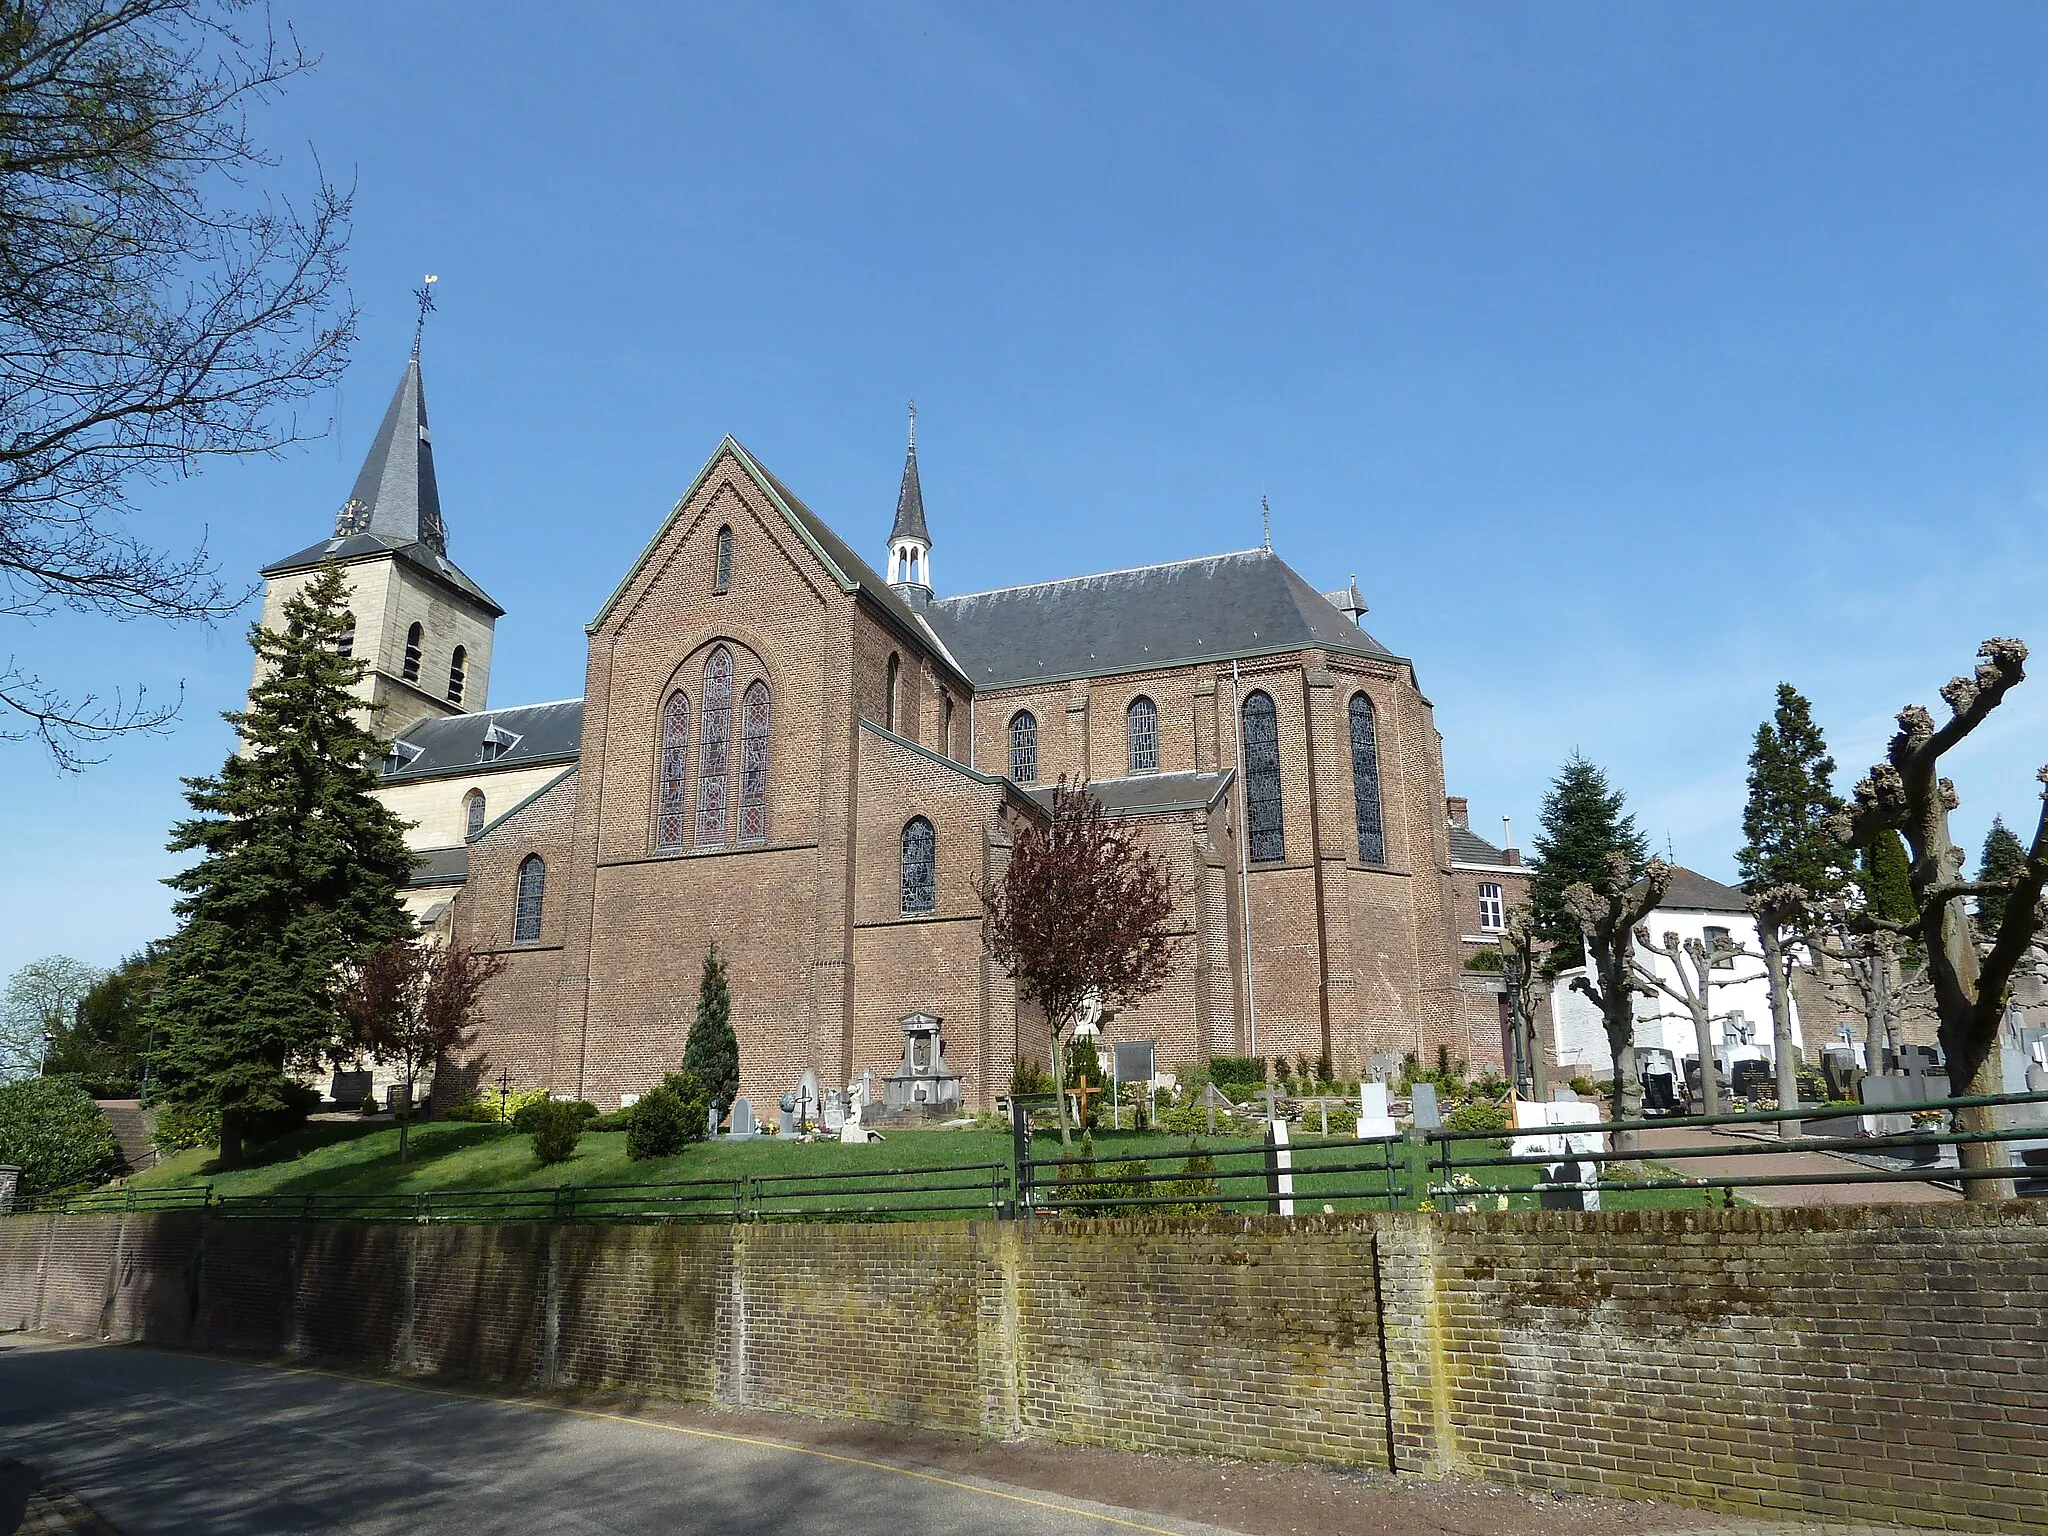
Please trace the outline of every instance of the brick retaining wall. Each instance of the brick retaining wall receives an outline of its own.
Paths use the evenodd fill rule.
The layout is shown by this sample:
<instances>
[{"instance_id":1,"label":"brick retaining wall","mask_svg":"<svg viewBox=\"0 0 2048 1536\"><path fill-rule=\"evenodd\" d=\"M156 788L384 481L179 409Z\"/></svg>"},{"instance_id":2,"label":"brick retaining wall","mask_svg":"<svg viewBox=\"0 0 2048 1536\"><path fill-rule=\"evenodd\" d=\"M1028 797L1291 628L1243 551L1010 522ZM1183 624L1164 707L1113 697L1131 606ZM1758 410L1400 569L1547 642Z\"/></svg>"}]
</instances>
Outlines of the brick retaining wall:
<instances>
[{"instance_id":1,"label":"brick retaining wall","mask_svg":"<svg viewBox=\"0 0 2048 1536\"><path fill-rule=\"evenodd\" d=\"M1864 1517L1950 1529L2048 1532L2048 1206L2014 1205L1607 1213L836 1226L351 1226L203 1219L192 1213L0 1219L0 1328L359 1362L399 1371L548 1386L620 1387L760 1407L1130 1448L1474 1473L1522 1486L1654 1497L1719 1509Z\"/></svg>"}]
</instances>

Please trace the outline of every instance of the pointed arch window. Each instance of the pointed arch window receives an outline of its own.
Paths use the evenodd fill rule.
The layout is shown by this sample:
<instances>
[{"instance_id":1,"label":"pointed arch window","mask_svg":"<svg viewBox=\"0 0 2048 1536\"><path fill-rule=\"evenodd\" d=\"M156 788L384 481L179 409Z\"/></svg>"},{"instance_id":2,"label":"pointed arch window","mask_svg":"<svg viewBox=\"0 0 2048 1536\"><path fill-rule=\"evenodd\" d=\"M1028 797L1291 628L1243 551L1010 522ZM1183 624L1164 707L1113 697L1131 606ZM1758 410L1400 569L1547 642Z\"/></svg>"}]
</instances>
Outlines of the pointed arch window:
<instances>
[{"instance_id":1,"label":"pointed arch window","mask_svg":"<svg viewBox=\"0 0 2048 1536\"><path fill-rule=\"evenodd\" d=\"M518 872L512 937L515 943L536 943L540 940L546 871L544 861L539 854L531 854L521 862Z\"/></svg>"},{"instance_id":2,"label":"pointed arch window","mask_svg":"<svg viewBox=\"0 0 2048 1536\"><path fill-rule=\"evenodd\" d=\"M670 695L663 709L655 845L660 850L676 850L684 846L688 812L686 781L691 741L691 705L687 694L678 689Z\"/></svg>"},{"instance_id":3,"label":"pointed arch window","mask_svg":"<svg viewBox=\"0 0 2048 1536\"><path fill-rule=\"evenodd\" d=\"M940 714L940 751L949 758L953 757L953 726L954 704L951 692L942 689L940 696L941 709Z\"/></svg>"},{"instance_id":4,"label":"pointed arch window","mask_svg":"<svg viewBox=\"0 0 2048 1536\"><path fill-rule=\"evenodd\" d=\"M733 661L730 651L721 644L705 661L695 843L699 847L723 846L727 837L728 788L733 687Z\"/></svg>"},{"instance_id":5,"label":"pointed arch window","mask_svg":"<svg viewBox=\"0 0 2048 1536\"><path fill-rule=\"evenodd\" d=\"M744 692L741 708L739 842L745 844L766 842L766 789L770 725L770 697L766 683L756 679Z\"/></svg>"},{"instance_id":6,"label":"pointed arch window","mask_svg":"<svg viewBox=\"0 0 2048 1536\"><path fill-rule=\"evenodd\" d=\"M1020 711L1011 718L1008 729L1009 778L1020 784L1034 783L1037 779L1037 723L1034 716L1027 710Z\"/></svg>"},{"instance_id":7,"label":"pointed arch window","mask_svg":"<svg viewBox=\"0 0 2048 1536\"><path fill-rule=\"evenodd\" d=\"M466 648L458 645L452 653L447 693L447 700L452 704L461 704L466 684Z\"/></svg>"},{"instance_id":8,"label":"pointed arch window","mask_svg":"<svg viewBox=\"0 0 2048 1536\"><path fill-rule=\"evenodd\" d=\"M886 669L884 710L885 714L884 727L892 731L897 730L897 701L901 668L899 654L892 652L889 656Z\"/></svg>"},{"instance_id":9,"label":"pointed arch window","mask_svg":"<svg viewBox=\"0 0 2048 1536\"><path fill-rule=\"evenodd\" d=\"M423 641L423 626L416 622L408 629L403 658L402 673L403 680L416 683L420 679Z\"/></svg>"},{"instance_id":10,"label":"pointed arch window","mask_svg":"<svg viewBox=\"0 0 2048 1536\"><path fill-rule=\"evenodd\" d=\"M935 840L933 824L924 816L916 816L906 823L902 832L901 855L901 911L905 914L927 913L935 909Z\"/></svg>"},{"instance_id":11,"label":"pointed arch window","mask_svg":"<svg viewBox=\"0 0 2048 1536\"><path fill-rule=\"evenodd\" d=\"M1242 738L1245 767L1246 818L1249 856L1252 861L1276 861L1285 858L1277 720L1273 699L1263 691L1253 691L1243 703Z\"/></svg>"},{"instance_id":12,"label":"pointed arch window","mask_svg":"<svg viewBox=\"0 0 2048 1536\"><path fill-rule=\"evenodd\" d=\"M1156 772L1158 768L1158 735L1156 706L1148 696L1138 696L1127 709L1128 771L1132 774Z\"/></svg>"},{"instance_id":13,"label":"pointed arch window","mask_svg":"<svg viewBox=\"0 0 2048 1536\"><path fill-rule=\"evenodd\" d=\"M727 525L719 528L716 538L716 558L714 592L725 593L730 589L733 557L733 535L731 527Z\"/></svg>"},{"instance_id":14,"label":"pointed arch window","mask_svg":"<svg viewBox=\"0 0 2048 1536\"><path fill-rule=\"evenodd\" d=\"M465 814L466 840L473 840L481 833L486 819L486 798L480 790L471 790L465 798L464 804Z\"/></svg>"},{"instance_id":15,"label":"pointed arch window","mask_svg":"<svg viewBox=\"0 0 2048 1536\"><path fill-rule=\"evenodd\" d=\"M1369 697L1363 691L1353 695L1349 704L1349 728L1354 784L1356 829L1360 862L1384 865L1386 857L1376 733L1376 711Z\"/></svg>"},{"instance_id":16,"label":"pointed arch window","mask_svg":"<svg viewBox=\"0 0 2048 1536\"><path fill-rule=\"evenodd\" d=\"M356 620L352 612L344 611L341 617L342 628L335 641L335 651L340 657L347 658L352 656L356 632Z\"/></svg>"}]
</instances>

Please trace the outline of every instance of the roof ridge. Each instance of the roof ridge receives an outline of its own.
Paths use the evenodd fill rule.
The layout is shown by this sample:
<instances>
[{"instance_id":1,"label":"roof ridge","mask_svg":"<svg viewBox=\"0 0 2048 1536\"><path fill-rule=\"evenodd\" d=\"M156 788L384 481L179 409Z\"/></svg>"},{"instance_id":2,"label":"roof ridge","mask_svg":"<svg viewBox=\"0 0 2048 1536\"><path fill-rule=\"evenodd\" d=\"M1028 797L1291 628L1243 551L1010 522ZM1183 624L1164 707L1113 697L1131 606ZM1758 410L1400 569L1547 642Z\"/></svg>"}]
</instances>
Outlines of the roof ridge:
<instances>
[{"instance_id":1,"label":"roof ridge","mask_svg":"<svg viewBox=\"0 0 2048 1536\"><path fill-rule=\"evenodd\" d=\"M939 606L972 598L1081 582L1109 577L1238 558L1244 556L1262 556L1280 560L1274 552L1260 547L1175 560L1156 562L1063 578L1019 584L973 592L957 594L932 600Z\"/></svg>"}]
</instances>

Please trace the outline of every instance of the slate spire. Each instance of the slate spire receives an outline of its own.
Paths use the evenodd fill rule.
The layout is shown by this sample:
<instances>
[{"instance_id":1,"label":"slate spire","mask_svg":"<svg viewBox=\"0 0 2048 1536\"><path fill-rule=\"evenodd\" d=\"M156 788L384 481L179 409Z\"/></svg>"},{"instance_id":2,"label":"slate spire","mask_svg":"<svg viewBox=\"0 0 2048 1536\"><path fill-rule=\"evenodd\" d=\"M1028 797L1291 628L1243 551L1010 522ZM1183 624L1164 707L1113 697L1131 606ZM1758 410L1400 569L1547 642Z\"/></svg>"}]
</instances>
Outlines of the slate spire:
<instances>
[{"instance_id":1,"label":"slate spire","mask_svg":"<svg viewBox=\"0 0 2048 1536\"><path fill-rule=\"evenodd\" d=\"M409 360L348 499L336 517L336 537L369 533L401 544L420 543L445 558L446 546L419 361L416 355Z\"/></svg>"},{"instance_id":2,"label":"slate spire","mask_svg":"<svg viewBox=\"0 0 2048 1536\"><path fill-rule=\"evenodd\" d=\"M915 447L915 406L913 401L909 408L910 418L909 441L894 524L890 536L892 544L904 540L914 540L929 549L931 541L925 518Z\"/></svg>"}]
</instances>

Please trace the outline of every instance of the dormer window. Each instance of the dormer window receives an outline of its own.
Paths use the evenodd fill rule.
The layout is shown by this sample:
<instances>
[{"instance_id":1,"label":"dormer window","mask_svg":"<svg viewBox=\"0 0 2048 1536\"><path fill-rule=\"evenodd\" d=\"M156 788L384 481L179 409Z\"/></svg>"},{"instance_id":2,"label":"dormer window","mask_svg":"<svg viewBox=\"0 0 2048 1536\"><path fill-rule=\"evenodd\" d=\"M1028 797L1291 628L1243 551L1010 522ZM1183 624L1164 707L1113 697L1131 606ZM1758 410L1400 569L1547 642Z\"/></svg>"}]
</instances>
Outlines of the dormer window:
<instances>
[{"instance_id":1,"label":"dormer window","mask_svg":"<svg viewBox=\"0 0 2048 1536\"><path fill-rule=\"evenodd\" d=\"M515 746L521 738L515 734L504 731L494 724L485 731L479 750L479 762L494 762Z\"/></svg>"},{"instance_id":2,"label":"dormer window","mask_svg":"<svg viewBox=\"0 0 2048 1536\"><path fill-rule=\"evenodd\" d=\"M405 645L402 670L402 680L415 683L419 681L421 670L423 635L423 626L417 622L409 627Z\"/></svg>"},{"instance_id":3,"label":"dormer window","mask_svg":"<svg viewBox=\"0 0 2048 1536\"><path fill-rule=\"evenodd\" d=\"M382 772L388 776L404 771L423 754L423 749L402 740L394 740L388 747L382 763Z\"/></svg>"}]
</instances>

